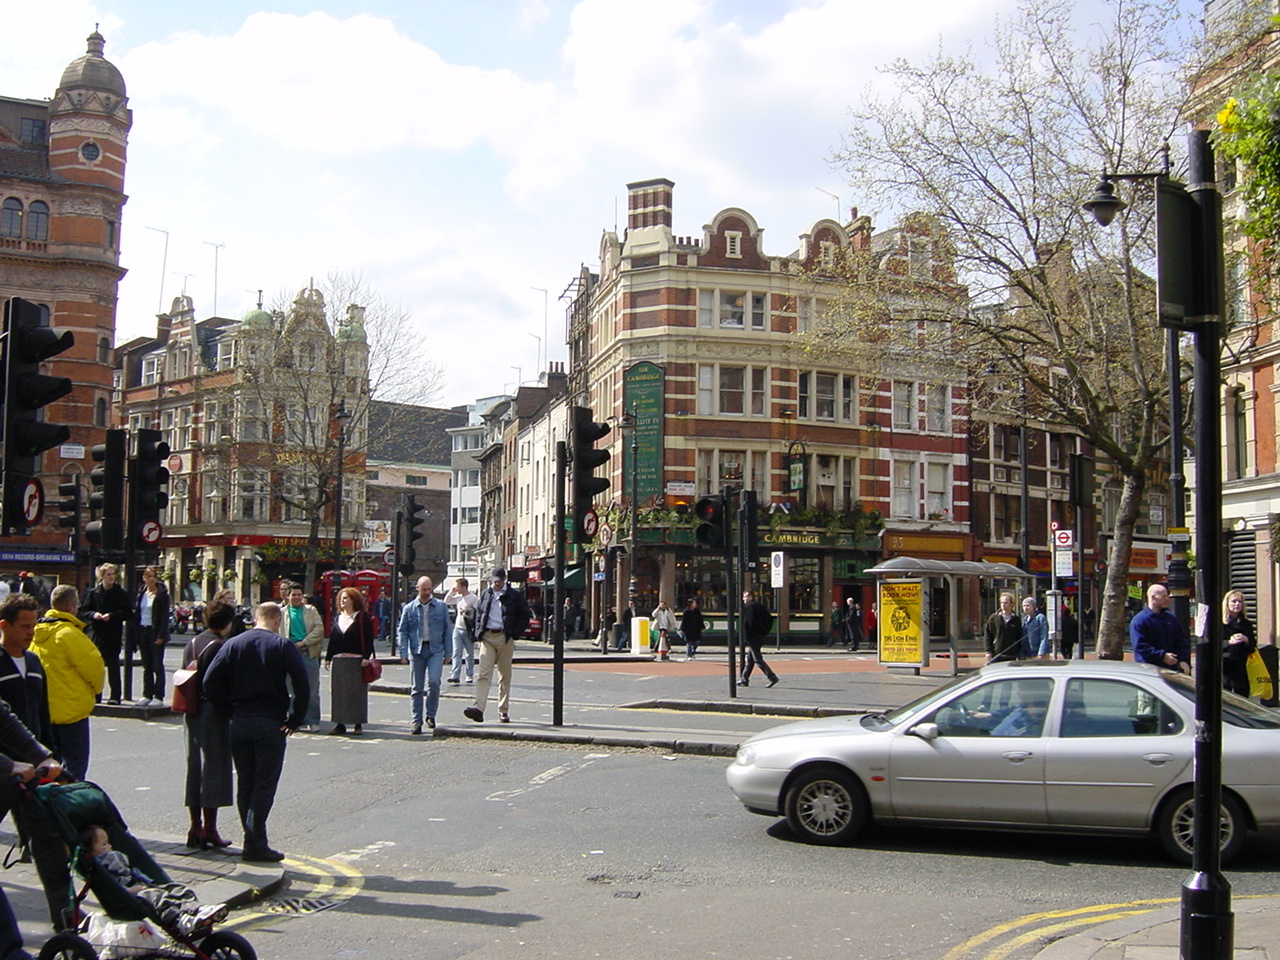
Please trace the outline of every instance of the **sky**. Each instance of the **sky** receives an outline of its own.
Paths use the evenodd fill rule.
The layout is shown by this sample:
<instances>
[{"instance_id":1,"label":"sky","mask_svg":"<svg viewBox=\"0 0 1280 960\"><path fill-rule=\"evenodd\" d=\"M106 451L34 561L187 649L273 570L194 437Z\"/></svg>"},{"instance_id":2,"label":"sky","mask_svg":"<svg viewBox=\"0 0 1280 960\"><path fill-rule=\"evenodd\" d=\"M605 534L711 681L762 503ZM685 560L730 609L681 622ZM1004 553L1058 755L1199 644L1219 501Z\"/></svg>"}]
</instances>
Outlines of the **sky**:
<instances>
[{"instance_id":1,"label":"sky","mask_svg":"<svg viewBox=\"0 0 1280 960\"><path fill-rule=\"evenodd\" d=\"M243 316L263 290L268 306L335 271L353 273L410 313L422 354L446 372L435 403L460 405L534 381L548 361L565 361L565 292L583 265L596 268L601 235L625 220L626 183L660 177L674 181L674 233L695 236L724 207L746 208L763 228L765 252L785 256L814 222L856 206L884 229L892 225L892 199L863 195L830 164L851 104L883 82L876 69L897 57L921 58L942 41L948 46L980 45L1012 0L437 0L210 0L0 0L0 25L7 36L41 39L8 46L0 67L0 95L46 100L96 24L106 40L105 56L123 72L134 119L128 149L117 341L155 334L155 315L185 290L199 316Z\"/></svg>"}]
</instances>

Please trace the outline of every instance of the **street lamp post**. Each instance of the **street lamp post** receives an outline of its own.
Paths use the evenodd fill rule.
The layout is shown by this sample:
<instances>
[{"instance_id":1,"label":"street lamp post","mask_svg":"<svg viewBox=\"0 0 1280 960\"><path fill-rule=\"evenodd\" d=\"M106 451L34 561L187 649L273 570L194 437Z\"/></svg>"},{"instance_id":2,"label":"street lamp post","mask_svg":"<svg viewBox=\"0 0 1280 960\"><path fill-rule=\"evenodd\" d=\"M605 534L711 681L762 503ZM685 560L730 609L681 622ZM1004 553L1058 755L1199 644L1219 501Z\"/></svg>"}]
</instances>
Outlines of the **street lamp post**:
<instances>
[{"instance_id":1,"label":"street lamp post","mask_svg":"<svg viewBox=\"0 0 1280 960\"><path fill-rule=\"evenodd\" d=\"M1232 954L1234 917L1231 911L1231 886L1220 871L1221 794L1222 616L1216 605L1223 594L1221 571L1221 402L1220 381L1221 319L1224 313L1222 212L1207 131L1194 131L1189 138L1189 187L1163 174L1105 174L1092 199L1083 206L1106 227L1125 204L1114 196L1114 180L1152 180L1156 187L1157 297L1161 326L1193 333L1195 350L1193 382L1195 417L1197 595L1202 607L1203 635L1198 638L1196 653L1193 827L1192 871L1182 885L1180 952L1181 960L1229 960Z\"/></svg>"},{"instance_id":2,"label":"street lamp post","mask_svg":"<svg viewBox=\"0 0 1280 960\"><path fill-rule=\"evenodd\" d=\"M335 528L333 548L333 587L330 604L334 606L338 589L341 587L343 510L343 480L345 453L346 427L352 416L345 408L345 404L340 402L338 409L334 417L338 427L335 502Z\"/></svg>"}]
</instances>

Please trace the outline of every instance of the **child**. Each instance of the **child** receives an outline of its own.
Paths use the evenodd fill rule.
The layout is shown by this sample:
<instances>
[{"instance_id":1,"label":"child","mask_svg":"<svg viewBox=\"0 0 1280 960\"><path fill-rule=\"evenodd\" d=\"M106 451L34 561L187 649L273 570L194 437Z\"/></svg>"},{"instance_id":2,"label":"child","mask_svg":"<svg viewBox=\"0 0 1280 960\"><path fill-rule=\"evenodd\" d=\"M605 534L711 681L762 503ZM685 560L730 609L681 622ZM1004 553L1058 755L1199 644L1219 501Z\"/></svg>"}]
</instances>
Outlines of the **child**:
<instances>
[{"instance_id":1,"label":"child","mask_svg":"<svg viewBox=\"0 0 1280 960\"><path fill-rule=\"evenodd\" d=\"M200 905L194 890L180 883L157 884L140 871L132 867L126 855L113 849L105 829L96 825L88 825L80 832L80 841L102 868L128 890L151 904L163 921L176 926L183 935L188 935L228 915L225 904Z\"/></svg>"}]
</instances>

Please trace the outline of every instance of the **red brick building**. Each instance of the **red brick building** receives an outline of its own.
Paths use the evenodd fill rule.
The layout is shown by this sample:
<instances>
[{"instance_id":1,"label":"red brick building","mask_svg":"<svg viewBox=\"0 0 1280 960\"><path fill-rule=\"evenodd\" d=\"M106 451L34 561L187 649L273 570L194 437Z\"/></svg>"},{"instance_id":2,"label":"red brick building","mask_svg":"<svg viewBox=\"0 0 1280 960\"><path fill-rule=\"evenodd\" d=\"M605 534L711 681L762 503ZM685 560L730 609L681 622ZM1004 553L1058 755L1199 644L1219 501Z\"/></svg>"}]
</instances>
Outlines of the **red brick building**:
<instances>
[{"instance_id":1,"label":"red brick building","mask_svg":"<svg viewBox=\"0 0 1280 960\"><path fill-rule=\"evenodd\" d=\"M70 580L75 576L74 559L51 506L59 481L92 468L89 449L101 440L107 426L112 387L112 350L115 338L117 286L124 272L119 263L127 142L131 119L124 80L118 69L103 57L104 38L95 31L88 38L86 54L69 63L50 101L0 97L0 299L19 296L49 308L52 326L74 333L75 345L46 365L48 373L71 378L75 387L69 396L45 408L47 420L71 426L71 444L44 453L41 468L47 503L44 522L29 536L0 542L0 576L28 569L53 579Z\"/></svg>"}]
</instances>

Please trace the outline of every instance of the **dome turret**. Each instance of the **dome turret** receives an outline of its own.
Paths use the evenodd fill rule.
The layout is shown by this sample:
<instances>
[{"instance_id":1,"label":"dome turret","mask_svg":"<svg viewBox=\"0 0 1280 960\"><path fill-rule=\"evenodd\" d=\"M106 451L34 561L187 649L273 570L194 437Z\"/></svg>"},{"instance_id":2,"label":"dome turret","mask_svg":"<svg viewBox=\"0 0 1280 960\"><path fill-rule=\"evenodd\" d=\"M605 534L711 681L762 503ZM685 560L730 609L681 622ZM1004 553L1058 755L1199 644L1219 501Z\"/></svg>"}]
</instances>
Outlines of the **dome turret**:
<instances>
[{"instance_id":1,"label":"dome turret","mask_svg":"<svg viewBox=\"0 0 1280 960\"><path fill-rule=\"evenodd\" d=\"M87 39L87 51L85 55L75 60L65 68L58 90L78 88L95 90L110 93L122 98L126 96L125 82L119 69L103 57L105 42L101 34L95 29Z\"/></svg>"}]
</instances>

